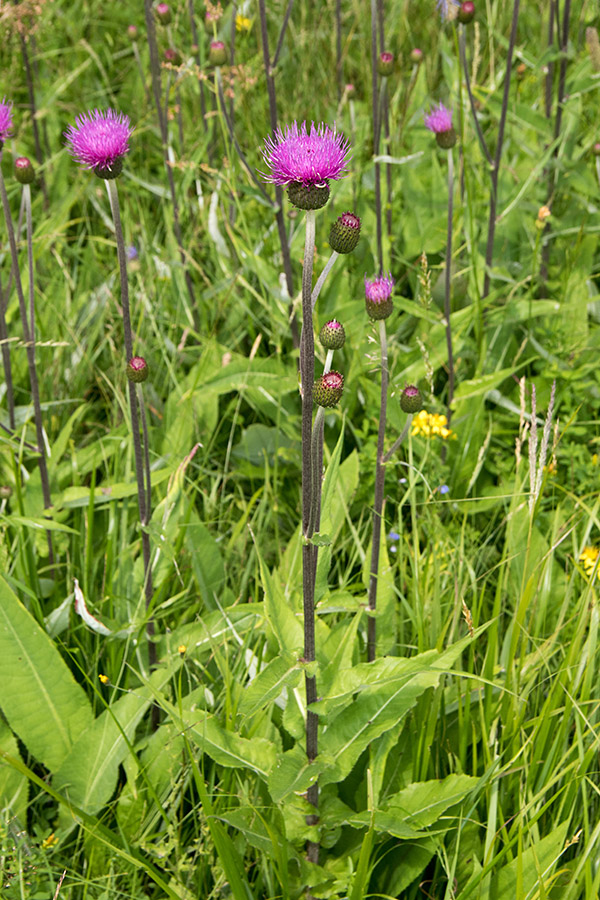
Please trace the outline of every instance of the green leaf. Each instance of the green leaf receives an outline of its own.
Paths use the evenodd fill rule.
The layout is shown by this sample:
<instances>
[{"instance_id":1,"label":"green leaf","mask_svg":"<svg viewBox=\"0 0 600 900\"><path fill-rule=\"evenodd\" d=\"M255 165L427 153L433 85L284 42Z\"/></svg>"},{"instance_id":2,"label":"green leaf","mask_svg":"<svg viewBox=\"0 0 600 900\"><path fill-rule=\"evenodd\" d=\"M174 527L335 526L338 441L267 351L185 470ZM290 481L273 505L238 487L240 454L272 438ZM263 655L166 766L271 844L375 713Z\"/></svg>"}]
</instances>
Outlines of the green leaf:
<instances>
[{"instance_id":1,"label":"green leaf","mask_svg":"<svg viewBox=\"0 0 600 900\"><path fill-rule=\"evenodd\" d=\"M17 741L7 724L0 717L0 811L7 809L10 817L15 816L21 825L25 825L27 820L28 800L28 780L21 772L10 765L6 758L1 755L3 753L15 758L19 756Z\"/></svg>"},{"instance_id":2,"label":"green leaf","mask_svg":"<svg viewBox=\"0 0 600 900\"><path fill-rule=\"evenodd\" d=\"M258 557L262 584L265 594L265 613L268 622L279 643L281 650L295 656L301 656L303 652L304 642L303 628L299 618L294 612L280 582L277 574L270 574L261 556L258 546L255 541L256 552Z\"/></svg>"},{"instance_id":3,"label":"green leaf","mask_svg":"<svg viewBox=\"0 0 600 900\"><path fill-rule=\"evenodd\" d=\"M324 770L328 764L327 758L320 751L314 763L309 763L307 756L301 746L297 745L290 750L280 753L268 779L268 788L274 802L279 803L292 793L304 793L315 781Z\"/></svg>"},{"instance_id":4,"label":"green leaf","mask_svg":"<svg viewBox=\"0 0 600 900\"><path fill-rule=\"evenodd\" d=\"M244 690L238 710L241 715L248 716L268 704L271 700L276 699L285 687L296 687L302 679L302 668L295 657L285 654L269 662L265 667Z\"/></svg>"},{"instance_id":5,"label":"green leaf","mask_svg":"<svg viewBox=\"0 0 600 900\"><path fill-rule=\"evenodd\" d=\"M93 718L91 708L84 690L78 685L54 644L21 603L4 580L0 577L0 706L10 726L34 757L53 772L59 768L67 756L80 733L86 730Z\"/></svg>"},{"instance_id":6,"label":"green leaf","mask_svg":"<svg viewBox=\"0 0 600 900\"><path fill-rule=\"evenodd\" d=\"M106 802L114 791L117 781L119 767L127 755L137 726L148 709L157 691L161 690L182 663L180 656L174 656L169 667L162 667L153 672L147 683L127 692L107 708L81 734L57 773L53 783L54 788L68 797L70 802L91 814L96 813ZM71 824L65 821L63 827Z\"/></svg>"}]
</instances>

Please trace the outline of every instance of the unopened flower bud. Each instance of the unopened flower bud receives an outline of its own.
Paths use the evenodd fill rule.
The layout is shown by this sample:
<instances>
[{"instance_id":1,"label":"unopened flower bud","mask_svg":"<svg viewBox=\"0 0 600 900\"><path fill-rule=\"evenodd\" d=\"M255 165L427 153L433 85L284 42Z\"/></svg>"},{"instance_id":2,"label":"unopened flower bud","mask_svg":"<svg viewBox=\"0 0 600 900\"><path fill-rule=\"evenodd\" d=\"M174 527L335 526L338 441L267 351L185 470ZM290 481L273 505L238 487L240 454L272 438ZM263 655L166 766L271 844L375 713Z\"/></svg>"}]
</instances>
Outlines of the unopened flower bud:
<instances>
[{"instance_id":1,"label":"unopened flower bud","mask_svg":"<svg viewBox=\"0 0 600 900\"><path fill-rule=\"evenodd\" d=\"M0 499L9 499L12 494L12 488L8 485L0 485Z\"/></svg>"},{"instance_id":2,"label":"unopened flower bud","mask_svg":"<svg viewBox=\"0 0 600 900\"><path fill-rule=\"evenodd\" d=\"M138 29L136 25L132 24L130 24L127 29L127 32L129 37L132 41L137 39L138 35Z\"/></svg>"},{"instance_id":3,"label":"unopened flower bud","mask_svg":"<svg viewBox=\"0 0 600 900\"><path fill-rule=\"evenodd\" d=\"M358 216L351 212L346 212L339 216L332 224L329 237L329 243L332 249L338 253L345 254L352 252L357 246L360 234L361 222Z\"/></svg>"},{"instance_id":4,"label":"unopened flower bud","mask_svg":"<svg viewBox=\"0 0 600 900\"><path fill-rule=\"evenodd\" d=\"M15 176L19 183L23 185L31 184L35 178L35 172L32 164L29 158L25 157L20 157L15 160L14 166Z\"/></svg>"},{"instance_id":5,"label":"unopened flower bud","mask_svg":"<svg viewBox=\"0 0 600 900\"><path fill-rule=\"evenodd\" d=\"M424 54L422 50L418 48L412 48L410 55L410 59L414 64L419 65L422 63Z\"/></svg>"},{"instance_id":6,"label":"unopened flower bud","mask_svg":"<svg viewBox=\"0 0 600 900\"><path fill-rule=\"evenodd\" d=\"M137 383L144 382L148 377L149 373L149 369L145 359L136 355L130 359L127 365L126 370L127 377L130 382Z\"/></svg>"},{"instance_id":7,"label":"unopened flower bud","mask_svg":"<svg viewBox=\"0 0 600 900\"><path fill-rule=\"evenodd\" d=\"M349 83L345 85L345 92L348 99L352 99L355 95L356 92L354 84Z\"/></svg>"},{"instance_id":8,"label":"unopened flower bud","mask_svg":"<svg viewBox=\"0 0 600 900\"><path fill-rule=\"evenodd\" d=\"M345 331L341 323L334 319L327 322L321 329L319 336L320 342L325 349L330 350L337 350L343 348L345 341Z\"/></svg>"},{"instance_id":9,"label":"unopened flower bud","mask_svg":"<svg viewBox=\"0 0 600 900\"><path fill-rule=\"evenodd\" d=\"M323 375L314 383L313 390L313 398L315 403L320 406L326 408L331 408L335 406L341 398L343 392L344 380L342 375L335 370Z\"/></svg>"},{"instance_id":10,"label":"unopened flower bud","mask_svg":"<svg viewBox=\"0 0 600 900\"><path fill-rule=\"evenodd\" d=\"M221 66L226 64L227 60L227 52L225 44L221 41L213 41L210 43L209 56L209 63L213 66Z\"/></svg>"},{"instance_id":11,"label":"unopened flower bud","mask_svg":"<svg viewBox=\"0 0 600 900\"><path fill-rule=\"evenodd\" d=\"M468 24L472 22L475 16L475 7L472 0L464 0L461 5L458 11L458 21L462 24Z\"/></svg>"},{"instance_id":12,"label":"unopened flower bud","mask_svg":"<svg viewBox=\"0 0 600 900\"><path fill-rule=\"evenodd\" d=\"M302 182L291 182L288 186L288 197L291 203L299 209L308 210L314 210L322 208L328 202L330 191L328 183L321 185L305 184Z\"/></svg>"},{"instance_id":13,"label":"unopened flower bud","mask_svg":"<svg viewBox=\"0 0 600 900\"><path fill-rule=\"evenodd\" d=\"M383 77L388 77L393 73L394 67L394 55L389 52L381 52L377 62L377 70L379 75Z\"/></svg>"},{"instance_id":14,"label":"unopened flower bud","mask_svg":"<svg viewBox=\"0 0 600 900\"><path fill-rule=\"evenodd\" d=\"M593 146L593 152L595 156L600 156L600 142L596 142Z\"/></svg>"},{"instance_id":15,"label":"unopened flower bud","mask_svg":"<svg viewBox=\"0 0 600 900\"><path fill-rule=\"evenodd\" d=\"M164 52L164 61L174 66L180 66L182 63L182 58L180 53L176 49L172 48L167 48Z\"/></svg>"},{"instance_id":16,"label":"unopened flower bud","mask_svg":"<svg viewBox=\"0 0 600 900\"><path fill-rule=\"evenodd\" d=\"M516 73L518 81L522 81L526 74L527 68L526 63L519 63L516 68Z\"/></svg>"},{"instance_id":17,"label":"unopened flower bud","mask_svg":"<svg viewBox=\"0 0 600 900\"><path fill-rule=\"evenodd\" d=\"M400 397L400 404L402 411L408 414L413 414L420 411L423 407L423 398L420 390L414 385L407 385L403 390Z\"/></svg>"},{"instance_id":18,"label":"unopened flower bud","mask_svg":"<svg viewBox=\"0 0 600 900\"><path fill-rule=\"evenodd\" d=\"M160 24L165 25L165 26L171 23L172 19L171 11L169 5L161 1L155 8L156 17Z\"/></svg>"}]
</instances>

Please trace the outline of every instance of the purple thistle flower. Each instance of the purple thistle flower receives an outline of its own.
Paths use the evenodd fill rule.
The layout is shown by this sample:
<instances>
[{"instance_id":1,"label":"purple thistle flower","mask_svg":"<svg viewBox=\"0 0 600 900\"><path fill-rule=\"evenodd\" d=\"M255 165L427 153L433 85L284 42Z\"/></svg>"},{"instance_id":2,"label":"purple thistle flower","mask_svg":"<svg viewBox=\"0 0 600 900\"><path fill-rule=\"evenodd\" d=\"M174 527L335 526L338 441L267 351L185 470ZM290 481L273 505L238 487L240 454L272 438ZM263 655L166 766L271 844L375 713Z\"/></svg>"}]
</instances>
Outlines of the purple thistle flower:
<instances>
[{"instance_id":1,"label":"purple thistle flower","mask_svg":"<svg viewBox=\"0 0 600 900\"><path fill-rule=\"evenodd\" d=\"M453 129L452 118L452 112L440 102L437 107L433 107L428 115L425 115L425 126L431 131L436 134L447 132Z\"/></svg>"},{"instance_id":2,"label":"purple thistle flower","mask_svg":"<svg viewBox=\"0 0 600 900\"><path fill-rule=\"evenodd\" d=\"M364 277L366 310L371 319L378 320L387 318L393 312L393 303L391 298L395 282L389 273L388 275L381 275L371 280Z\"/></svg>"},{"instance_id":3,"label":"purple thistle flower","mask_svg":"<svg viewBox=\"0 0 600 900\"><path fill-rule=\"evenodd\" d=\"M379 276L372 280L364 278L366 298L373 303L381 303L389 299L392 293L395 282L389 273L388 275Z\"/></svg>"},{"instance_id":4,"label":"purple thistle flower","mask_svg":"<svg viewBox=\"0 0 600 900\"><path fill-rule=\"evenodd\" d=\"M454 19L458 11L460 4L459 0L436 0L438 9L444 22L450 19Z\"/></svg>"},{"instance_id":5,"label":"purple thistle flower","mask_svg":"<svg viewBox=\"0 0 600 900\"><path fill-rule=\"evenodd\" d=\"M275 184L284 185L296 182L309 187L324 187L330 179L337 180L346 174L349 149L349 143L342 134L322 123L317 126L312 122L309 133L305 122L299 127L295 121L283 131L279 127L273 136L265 139L263 157L271 173L261 173L266 180Z\"/></svg>"},{"instance_id":6,"label":"purple thistle flower","mask_svg":"<svg viewBox=\"0 0 600 900\"><path fill-rule=\"evenodd\" d=\"M13 120L12 119L12 102L8 101L3 97L0 103L0 149L7 138L12 135Z\"/></svg>"},{"instance_id":7,"label":"purple thistle flower","mask_svg":"<svg viewBox=\"0 0 600 900\"><path fill-rule=\"evenodd\" d=\"M129 117L110 109L105 112L96 110L77 117L74 126L70 126L64 134L69 151L74 158L86 169L93 169L98 176L105 178L117 177L122 167L122 159L129 151L129 139L132 132Z\"/></svg>"}]
</instances>

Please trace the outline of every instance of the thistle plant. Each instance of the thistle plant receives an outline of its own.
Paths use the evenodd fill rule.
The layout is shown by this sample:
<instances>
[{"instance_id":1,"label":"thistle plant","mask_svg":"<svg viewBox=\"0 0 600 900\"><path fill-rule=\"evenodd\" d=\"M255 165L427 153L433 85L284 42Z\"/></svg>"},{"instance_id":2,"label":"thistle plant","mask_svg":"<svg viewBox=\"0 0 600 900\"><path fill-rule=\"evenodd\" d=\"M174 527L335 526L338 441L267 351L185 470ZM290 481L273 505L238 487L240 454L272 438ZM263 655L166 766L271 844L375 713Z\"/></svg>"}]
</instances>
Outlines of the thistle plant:
<instances>
[{"instance_id":1,"label":"thistle plant","mask_svg":"<svg viewBox=\"0 0 600 900\"><path fill-rule=\"evenodd\" d=\"M145 360L134 355L129 299L126 253L122 230L116 179L121 173L125 156L129 151L129 142L132 131L129 117L110 109L105 112L97 110L76 117L75 126L69 126L64 135L70 152L83 168L93 171L95 175L105 181L114 224L120 275L121 301L128 384L128 390L135 465L144 568L144 592L148 618L147 625L149 662L152 667L156 662L156 650L153 642L154 624L150 615L153 592L150 538L146 528L151 519L151 488L149 474L149 457L147 428L141 386L148 372ZM140 436L140 416L144 435L143 448Z\"/></svg>"},{"instance_id":2,"label":"thistle plant","mask_svg":"<svg viewBox=\"0 0 600 900\"><path fill-rule=\"evenodd\" d=\"M302 328L300 340L300 368L302 403L302 556L304 638L304 661L309 664L315 660L315 613L314 609L315 583L318 547L311 542L317 518L315 512L320 505L320 477L318 443L321 423L313 430L313 408L315 353L314 347L312 287L315 240L315 212L327 204L329 197L329 181L341 178L347 171L349 146L343 135L323 124L311 124L310 131L304 121L301 126L294 122L284 129L279 128L265 142L263 156L269 172L263 176L268 181L287 189L290 203L306 212L306 226L302 281ZM316 676L306 674L305 681L307 710L306 727L306 751L309 762L316 760L318 750L318 716L309 708L317 699ZM344 380L336 372L335 384L318 382L315 397L318 402L330 402L335 394L339 399ZM307 791L307 800L315 809L315 814L307 817L307 825L317 822L318 786L316 782ZM319 844L310 840L307 847L309 860L318 862Z\"/></svg>"},{"instance_id":3,"label":"thistle plant","mask_svg":"<svg viewBox=\"0 0 600 900\"><path fill-rule=\"evenodd\" d=\"M425 116L425 126L434 134L439 147L448 151L448 198L447 231L444 300L444 314L446 322L446 337L448 365L447 420L451 420L455 378L451 318L451 278L453 227L453 203L454 187L453 158L452 149L456 142L456 135L452 122L452 113L441 102Z\"/></svg>"},{"instance_id":4,"label":"thistle plant","mask_svg":"<svg viewBox=\"0 0 600 900\"><path fill-rule=\"evenodd\" d=\"M387 399L389 379L387 343L387 335L385 321L393 311L392 295L394 286L394 281L391 275L381 275L372 280L365 279L365 300L367 313L372 320L377 322L380 345L381 369L381 393L375 477L375 494L374 498L372 546L368 595L368 607L369 611L367 639L367 658L370 663L376 658L376 621L375 617L377 598L377 589L385 476L384 455L384 446L387 415Z\"/></svg>"},{"instance_id":5,"label":"thistle plant","mask_svg":"<svg viewBox=\"0 0 600 900\"><path fill-rule=\"evenodd\" d=\"M4 143L12 133L12 104L3 99L0 105L0 193L8 236L13 273L17 294L22 327L26 349L33 407L39 468L44 508L49 509L52 504L46 454L46 444L43 426L39 387L35 355L33 304L33 293L34 289L31 235L32 231L30 193L27 216L29 271L29 290L30 312L29 317L22 286L16 240L6 188L1 169L2 155ZM51 533L49 529L46 533L50 564L54 563L54 553ZM29 163L26 180L34 170ZM6 333L6 324L3 311L3 332ZM29 182L24 187L29 193Z\"/></svg>"}]
</instances>

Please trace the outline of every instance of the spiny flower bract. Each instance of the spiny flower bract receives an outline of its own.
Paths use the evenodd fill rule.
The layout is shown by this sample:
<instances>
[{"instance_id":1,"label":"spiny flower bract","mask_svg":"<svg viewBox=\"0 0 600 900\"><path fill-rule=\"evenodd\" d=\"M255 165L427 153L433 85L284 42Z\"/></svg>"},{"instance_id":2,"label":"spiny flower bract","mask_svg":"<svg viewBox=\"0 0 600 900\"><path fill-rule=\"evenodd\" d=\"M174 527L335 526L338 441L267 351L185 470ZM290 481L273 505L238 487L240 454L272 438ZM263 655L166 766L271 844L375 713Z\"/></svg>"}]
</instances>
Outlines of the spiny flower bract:
<instances>
[{"instance_id":1,"label":"spiny flower bract","mask_svg":"<svg viewBox=\"0 0 600 900\"><path fill-rule=\"evenodd\" d=\"M392 293L394 285L394 280L389 273L388 275L381 275L371 280L364 278L366 298L373 303L380 303L388 300Z\"/></svg>"},{"instance_id":2,"label":"spiny flower bract","mask_svg":"<svg viewBox=\"0 0 600 900\"><path fill-rule=\"evenodd\" d=\"M13 123L12 114L12 102L8 101L3 97L0 103L0 147L7 138L11 136Z\"/></svg>"},{"instance_id":3,"label":"spiny flower bract","mask_svg":"<svg viewBox=\"0 0 600 900\"><path fill-rule=\"evenodd\" d=\"M284 129L278 128L273 135L265 139L263 153L264 161L271 172L262 174L266 181L282 185L299 182L307 186L324 186L331 179L336 180L346 174L349 150L349 143L342 134L322 123L315 125L314 121L308 131L305 121L299 127L296 121Z\"/></svg>"},{"instance_id":4,"label":"spiny flower bract","mask_svg":"<svg viewBox=\"0 0 600 900\"><path fill-rule=\"evenodd\" d=\"M129 140L132 130L129 117L110 109L105 112L96 109L76 118L74 126L69 126L64 135L70 153L85 169L111 170L129 151Z\"/></svg>"}]
</instances>

